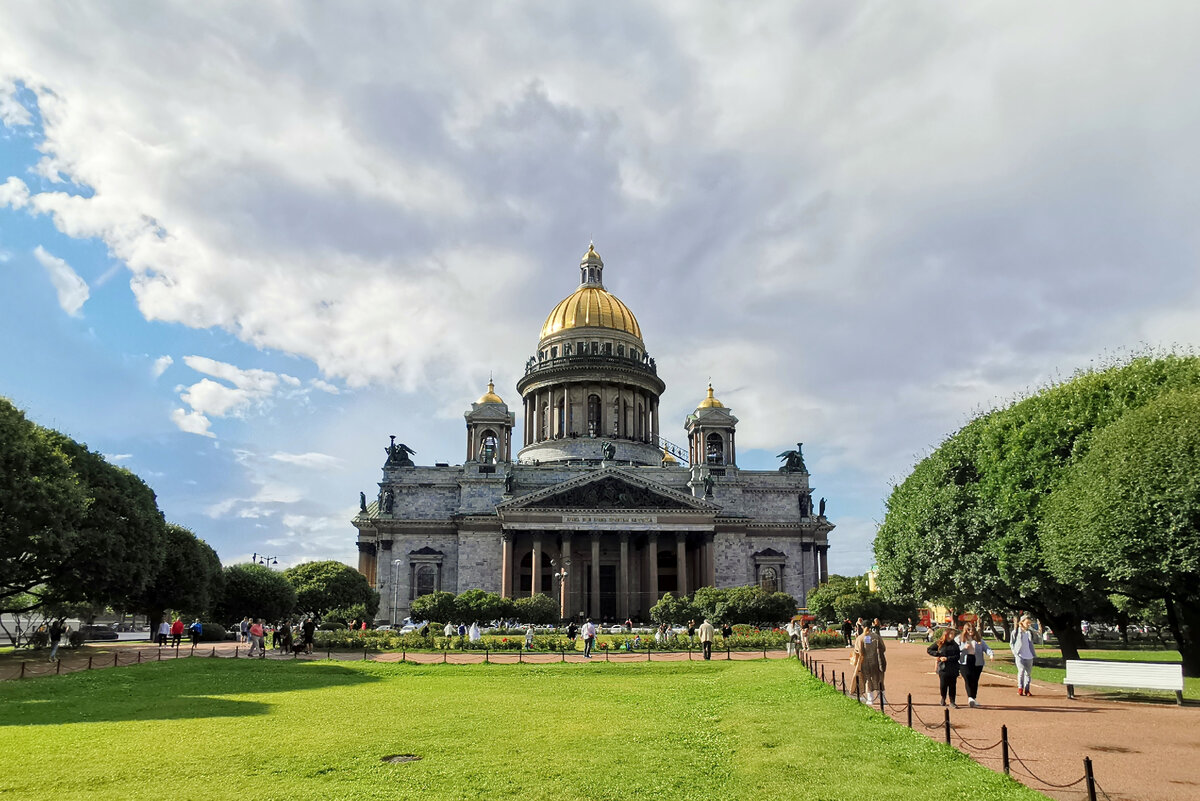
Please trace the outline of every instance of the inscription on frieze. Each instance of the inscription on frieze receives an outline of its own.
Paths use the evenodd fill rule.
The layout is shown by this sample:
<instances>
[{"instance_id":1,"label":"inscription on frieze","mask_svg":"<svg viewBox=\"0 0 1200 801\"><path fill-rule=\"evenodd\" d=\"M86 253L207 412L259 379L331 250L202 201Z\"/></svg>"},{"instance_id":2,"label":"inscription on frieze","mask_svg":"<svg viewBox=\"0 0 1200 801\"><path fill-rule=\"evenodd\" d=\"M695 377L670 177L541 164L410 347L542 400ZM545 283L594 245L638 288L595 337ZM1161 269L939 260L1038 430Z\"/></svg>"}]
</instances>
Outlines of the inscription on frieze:
<instances>
[{"instance_id":1,"label":"inscription on frieze","mask_svg":"<svg viewBox=\"0 0 1200 801\"><path fill-rule=\"evenodd\" d=\"M652 525L657 523L657 517L652 515L621 515L562 515L562 523L581 525L618 524L648 524Z\"/></svg>"}]
</instances>

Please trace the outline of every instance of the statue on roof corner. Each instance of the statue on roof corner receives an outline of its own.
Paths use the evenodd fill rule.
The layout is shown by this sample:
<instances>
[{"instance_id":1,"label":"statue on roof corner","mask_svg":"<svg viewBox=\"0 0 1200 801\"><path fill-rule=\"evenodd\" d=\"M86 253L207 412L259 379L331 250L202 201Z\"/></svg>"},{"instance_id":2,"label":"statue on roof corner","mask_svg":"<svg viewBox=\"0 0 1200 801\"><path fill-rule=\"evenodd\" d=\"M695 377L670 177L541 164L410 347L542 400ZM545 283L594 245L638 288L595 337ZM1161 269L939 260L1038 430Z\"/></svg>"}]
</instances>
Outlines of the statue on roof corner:
<instances>
[{"instance_id":1,"label":"statue on roof corner","mask_svg":"<svg viewBox=\"0 0 1200 801\"><path fill-rule=\"evenodd\" d=\"M367 511L366 498L364 492L360 491L360 511L364 512Z\"/></svg>"},{"instance_id":2,"label":"statue on roof corner","mask_svg":"<svg viewBox=\"0 0 1200 801\"><path fill-rule=\"evenodd\" d=\"M388 457L384 467L411 467L415 466L414 462L408 457L417 453L402 443L397 444L395 435L390 435L390 445L384 449Z\"/></svg>"},{"instance_id":3,"label":"statue on roof corner","mask_svg":"<svg viewBox=\"0 0 1200 801\"><path fill-rule=\"evenodd\" d=\"M779 472L788 473L807 473L802 453L802 443L798 442L796 450L788 450L778 455L779 458L784 460L784 465L779 468Z\"/></svg>"},{"instance_id":4,"label":"statue on roof corner","mask_svg":"<svg viewBox=\"0 0 1200 801\"><path fill-rule=\"evenodd\" d=\"M614 460L616 456L616 447L614 443L608 441L604 441L601 446L603 460L608 461Z\"/></svg>"}]
</instances>

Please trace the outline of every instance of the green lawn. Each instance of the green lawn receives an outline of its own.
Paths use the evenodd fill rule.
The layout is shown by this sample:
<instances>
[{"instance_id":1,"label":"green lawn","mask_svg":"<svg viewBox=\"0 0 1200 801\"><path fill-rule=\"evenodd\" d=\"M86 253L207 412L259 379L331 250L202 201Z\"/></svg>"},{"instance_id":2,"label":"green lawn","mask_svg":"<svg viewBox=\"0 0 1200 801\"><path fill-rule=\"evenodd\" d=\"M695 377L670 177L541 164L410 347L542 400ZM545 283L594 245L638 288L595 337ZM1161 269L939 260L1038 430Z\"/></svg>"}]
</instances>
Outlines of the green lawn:
<instances>
[{"instance_id":1,"label":"green lawn","mask_svg":"<svg viewBox=\"0 0 1200 801\"><path fill-rule=\"evenodd\" d=\"M1181 656L1177 650L1091 649L1084 649L1080 651L1080 659L1104 661L1181 662ZM1033 678L1049 683L1062 684L1065 674L1064 661L1058 648L1038 647L1033 670ZM1079 687L1076 692L1090 693L1113 700L1149 701L1154 702L1176 702L1174 693L1147 690L1141 691L1087 687ZM1002 643L990 643L999 659L990 665L998 671L1015 675L1016 669L1007 646ZM1184 677L1184 700L1200 701L1200 678Z\"/></svg>"},{"instance_id":2,"label":"green lawn","mask_svg":"<svg viewBox=\"0 0 1200 801\"><path fill-rule=\"evenodd\" d=\"M1029 799L1044 797L920 734L910 731L812 679L797 661L434 666L391 664L192 659L0 684L0 797L27 799L222 799L601 798L904 799ZM379 759L392 754L420 754L421 761L387 765Z\"/></svg>"}]
</instances>

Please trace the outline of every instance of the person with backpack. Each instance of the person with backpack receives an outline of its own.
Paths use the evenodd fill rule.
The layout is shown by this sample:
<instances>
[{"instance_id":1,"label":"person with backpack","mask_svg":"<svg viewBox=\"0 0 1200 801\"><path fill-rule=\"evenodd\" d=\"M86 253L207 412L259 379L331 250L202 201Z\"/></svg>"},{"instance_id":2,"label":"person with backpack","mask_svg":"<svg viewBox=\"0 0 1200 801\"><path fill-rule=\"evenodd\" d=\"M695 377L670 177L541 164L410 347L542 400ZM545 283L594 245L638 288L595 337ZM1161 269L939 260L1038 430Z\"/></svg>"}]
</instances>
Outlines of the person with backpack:
<instances>
[{"instance_id":1,"label":"person with backpack","mask_svg":"<svg viewBox=\"0 0 1200 801\"><path fill-rule=\"evenodd\" d=\"M54 663L63 634L64 624L63 618L56 618L51 623L48 630L49 643L51 648L49 656L49 661Z\"/></svg>"}]
</instances>

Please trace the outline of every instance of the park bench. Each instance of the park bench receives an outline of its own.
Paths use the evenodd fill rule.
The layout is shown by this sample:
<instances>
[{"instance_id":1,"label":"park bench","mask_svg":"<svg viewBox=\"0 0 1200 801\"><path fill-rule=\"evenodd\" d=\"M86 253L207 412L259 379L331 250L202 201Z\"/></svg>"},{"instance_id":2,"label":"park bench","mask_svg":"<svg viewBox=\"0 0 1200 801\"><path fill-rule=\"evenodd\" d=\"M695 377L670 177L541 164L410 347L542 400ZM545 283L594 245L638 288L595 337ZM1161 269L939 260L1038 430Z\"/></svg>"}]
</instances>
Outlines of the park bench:
<instances>
[{"instance_id":1,"label":"park bench","mask_svg":"<svg viewBox=\"0 0 1200 801\"><path fill-rule=\"evenodd\" d=\"M1184 686L1182 665L1170 663L1126 662L1112 662L1085 660L1065 660L1066 674L1063 682L1066 686L1068 697L1074 699L1074 685L1174 691L1179 705L1183 703L1182 691Z\"/></svg>"}]
</instances>

